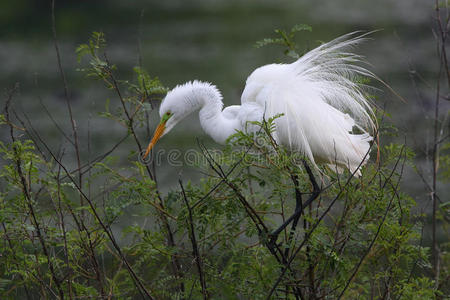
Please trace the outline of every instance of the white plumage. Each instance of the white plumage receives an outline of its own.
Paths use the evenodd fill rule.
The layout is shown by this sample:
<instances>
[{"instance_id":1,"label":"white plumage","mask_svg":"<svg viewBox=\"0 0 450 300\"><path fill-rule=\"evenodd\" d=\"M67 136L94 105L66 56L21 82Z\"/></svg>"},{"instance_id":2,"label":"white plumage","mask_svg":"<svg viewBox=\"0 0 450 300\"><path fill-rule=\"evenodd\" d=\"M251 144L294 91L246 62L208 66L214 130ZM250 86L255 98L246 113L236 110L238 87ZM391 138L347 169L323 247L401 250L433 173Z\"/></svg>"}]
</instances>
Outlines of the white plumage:
<instances>
[{"instance_id":1,"label":"white plumage","mask_svg":"<svg viewBox=\"0 0 450 300\"><path fill-rule=\"evenodd\" d=\"M223 109L222 95L215 86L205 82L195 81L177 86L167 94L160 107L160 114L162 118L159 129L149 145L149 151L159 138L171 130L178 122L189 114L199 109L199 116L202 127L217 143L224 143L228 137L238 130L245 130L248 121L262 121L263 117L267 118L280 114L284 115L276 119L276 129L273 137L281 144L308 157L314 163L327 163L334 170L339 170L344 167L359 175L358 166L363 165L369 157L367 154L372 138L369 133L375 129L373 112L366 95L363 91L364 86L357 82L359 76L376 78L374 74L357 64L361 61L361 57L350 52L351 48L364 40L364 36L357 36L353 32L313 49L291 64L274 64L263 66L255 70L248 78L241 99L241 106L234 105Z\"/></svg>"}]
</instances>

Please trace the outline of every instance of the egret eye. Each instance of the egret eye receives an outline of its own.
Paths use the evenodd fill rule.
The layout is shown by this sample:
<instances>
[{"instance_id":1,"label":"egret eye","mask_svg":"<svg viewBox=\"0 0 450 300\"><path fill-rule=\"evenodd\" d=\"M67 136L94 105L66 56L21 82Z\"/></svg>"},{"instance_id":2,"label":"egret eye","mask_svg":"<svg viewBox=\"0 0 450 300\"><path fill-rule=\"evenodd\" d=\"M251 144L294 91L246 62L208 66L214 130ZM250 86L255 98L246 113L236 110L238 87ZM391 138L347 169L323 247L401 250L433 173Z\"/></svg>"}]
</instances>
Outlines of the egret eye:
<instances>
[{"instance_id":1,"label":"egret eye","mask_svg":"<svg viewBox=\"0 0 450 300\"><path fill-rule=\"evenodd\" d=\"M166 122L172 115L173 114L169 111L165 113L164 114L161 119L162 122Z\"/></svg>"}]
</instances>

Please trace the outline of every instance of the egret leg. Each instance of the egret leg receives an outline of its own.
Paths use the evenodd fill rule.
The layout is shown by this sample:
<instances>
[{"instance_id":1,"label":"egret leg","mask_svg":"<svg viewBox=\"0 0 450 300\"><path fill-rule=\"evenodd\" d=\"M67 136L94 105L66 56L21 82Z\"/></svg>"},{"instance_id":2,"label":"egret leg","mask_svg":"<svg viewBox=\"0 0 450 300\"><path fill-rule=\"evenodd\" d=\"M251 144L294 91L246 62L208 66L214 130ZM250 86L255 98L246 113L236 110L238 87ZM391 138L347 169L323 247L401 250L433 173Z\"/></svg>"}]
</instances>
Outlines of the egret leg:
<instances>
[{"instance_id":1,"label":"egret leg","mask_svg":"<svg viewBox=\"0 0 450 300\"><path fill-rule=\"evenodd\" d=\"M279 234L292 222L293 222L292 228L294 231L298 223L298 221L301 216L303 212L303 208L309 206L313 201L319 197L321 191L309 166L304 160L303 162L304 166L308 174L310 180L313 187L312 193L305 203L302 203L301 194L298 188L298 179L295 174L293 178L296 189L296 208L294 214L287 219L281 226L270 234L270 243L275 244Z\"/></svg>"},{"instance_id":2,"label":"egret leg","mask_svg":"<svg viewBox=\"0 0 450 300\"><path fill-rule=\"evenodd\" d=\"M314 193L314 191L310 198L306 201L304 205L299 205L296 209L296 210L293 215L288 218L281 226L270 234L272 241L276 240L278 236L289 224L295 220L298 224L298 220L303 212L303 207L306 207L312 203L312 201L316 199L319 195L319 193Z\"/></svg>"},{"instance_id":3,"label":"egret leg","mask_svg":"<svg viewBox=\"0 0 450 300\"><path fill-rule=\"evenodd\" d=\"M298 184L298 176L295 174L291 176L291 178L294 184L295 194L296 203L295 212L299 211L303 211L302 196L301 192L300 192ZM287 243L288 245L285 250L285 257L289 256L290 247L289 246L291 242L299 220L301 216L301 212L299 215L294 218L292 224L289 235Z\"/></svg>"}]
</instances>

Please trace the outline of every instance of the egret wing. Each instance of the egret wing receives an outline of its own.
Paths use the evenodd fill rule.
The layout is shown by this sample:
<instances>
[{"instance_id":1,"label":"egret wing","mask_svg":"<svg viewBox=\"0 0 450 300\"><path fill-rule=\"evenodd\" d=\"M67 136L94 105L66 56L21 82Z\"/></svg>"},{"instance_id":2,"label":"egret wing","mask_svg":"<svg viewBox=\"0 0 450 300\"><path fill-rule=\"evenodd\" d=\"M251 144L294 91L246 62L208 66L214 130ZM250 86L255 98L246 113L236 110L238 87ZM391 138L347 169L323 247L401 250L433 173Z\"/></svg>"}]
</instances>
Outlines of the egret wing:
<instances>
[{"instance_id":1,"label":"egret wing","mask_svg":"<svg viewBox=\"0 0 450 300\"><path fill-rule=\"evenodd\" d=\"M243 104L254 102L260 105L264 110L266 118L279 114L283 114L276 122L275 138L281 143L287 146L292 150L300 152L305 155L313 162L323 162L341 167L346 167L353 171L368 159L369 143L373 138L367 133L375 127L372 119L373 113L364 90L364 85L357 83L359 75L374 77L372 73L355 64L361 58L347 50L363 40L363 37L355 37L351 34L339 38L321 46L309 52L292 64L276 64L264 66L254 71L249 77L241 100ZM355 128L360 134L352 133Z\"/></svg>"}]
</instances>

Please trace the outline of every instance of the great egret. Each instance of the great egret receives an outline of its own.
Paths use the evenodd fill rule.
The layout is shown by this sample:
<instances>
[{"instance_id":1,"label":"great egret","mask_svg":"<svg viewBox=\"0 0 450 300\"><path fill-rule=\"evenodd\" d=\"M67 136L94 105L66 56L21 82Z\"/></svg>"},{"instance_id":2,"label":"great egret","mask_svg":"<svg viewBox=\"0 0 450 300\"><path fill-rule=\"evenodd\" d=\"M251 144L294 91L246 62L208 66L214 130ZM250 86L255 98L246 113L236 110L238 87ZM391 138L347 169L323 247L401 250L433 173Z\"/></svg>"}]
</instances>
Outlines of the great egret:
<instances>
[{"instance_id":1,"label":"great egret","mask_svg":"<svg viewBox=\"0 0 450 300\"><path fill-rule=\"evenodd\" d=\"M276 126L274 137L277 142L308 157L314 165L321 163L329 164L334 171L346 168L360 176L359 166L367 162L370 143L373 139L369 132L375 129L373 118L374 114L364 90L364 85L358 82L358 77L369 77L376 78L374 74L358 64L362 61L361 57L348 50L365 40L364 35L349 33L313 49L291 64L270 64L258 68L248 77L241 99L241 105L233 105L223 109L222 95L216 86L206 82L194 81L177 86L167 94L161 104L159 112L161 120L147 148L144 158L160 138L167 133L179 122L194 111L199 110L199 117L202 129L218 143L223 144L230 135L247 128L248 121L261 121L266 118L281 114L275 121Z\"/></svg>"}]
</instances>

